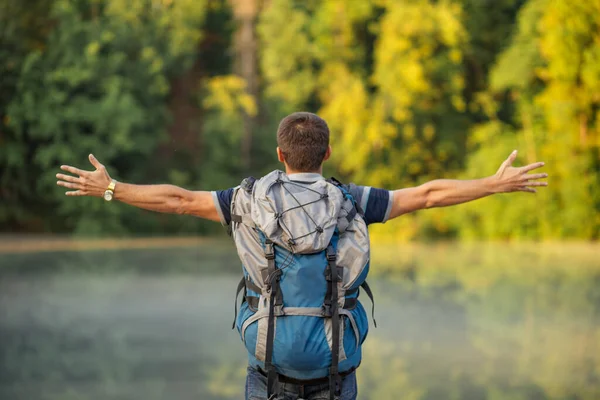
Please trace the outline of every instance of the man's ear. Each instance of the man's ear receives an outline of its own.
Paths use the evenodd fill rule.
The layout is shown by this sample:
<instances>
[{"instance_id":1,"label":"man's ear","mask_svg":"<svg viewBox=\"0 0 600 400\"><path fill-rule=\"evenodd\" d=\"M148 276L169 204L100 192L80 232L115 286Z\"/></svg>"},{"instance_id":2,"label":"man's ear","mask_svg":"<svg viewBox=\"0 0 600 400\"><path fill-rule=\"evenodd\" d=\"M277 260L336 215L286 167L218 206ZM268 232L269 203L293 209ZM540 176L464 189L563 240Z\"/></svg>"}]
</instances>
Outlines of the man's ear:
<instances>
[{"instance_id":1,"label":"man's ear","mask_svg":"<svg viewBox=\"0 0 600 400\"><path fill-rule=\"evenodd\" d=\"M280 162L285 163L285 158L282 150L278 147L276 149L279 163Z\"/></svg>"},{"instance_id":2,"label":"man's ear","mask_svg":"<svg viewBox=\"0 0 600 400\"><path fill-rule=\"evenodd\" d=\"M325 161L329 159L331 155L332 151L331 145L330 147L329 145L328 147L325 154L323 161Z\"/></svg>"}]
</instances>

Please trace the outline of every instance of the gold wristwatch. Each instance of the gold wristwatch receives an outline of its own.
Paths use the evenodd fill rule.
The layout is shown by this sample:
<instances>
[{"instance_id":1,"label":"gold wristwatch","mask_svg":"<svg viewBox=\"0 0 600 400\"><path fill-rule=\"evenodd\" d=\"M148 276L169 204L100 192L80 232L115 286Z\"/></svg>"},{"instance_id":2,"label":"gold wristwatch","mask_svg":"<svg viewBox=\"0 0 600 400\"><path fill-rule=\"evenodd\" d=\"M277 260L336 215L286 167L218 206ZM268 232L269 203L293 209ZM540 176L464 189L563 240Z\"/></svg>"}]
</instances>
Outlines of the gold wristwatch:
<instances>
[{"instance_id":1,"label":"gold wristwatch","mask_svg":"<svg viewBox=\"0 0 600 400\"><path fill-rule=\"evenodd\" d=\"M114 192L117 181L114 179L112 179L107 189L104 193L103 197L105 201L110 201L112 200L114 196Z\"/></svg>"}]
</instances>

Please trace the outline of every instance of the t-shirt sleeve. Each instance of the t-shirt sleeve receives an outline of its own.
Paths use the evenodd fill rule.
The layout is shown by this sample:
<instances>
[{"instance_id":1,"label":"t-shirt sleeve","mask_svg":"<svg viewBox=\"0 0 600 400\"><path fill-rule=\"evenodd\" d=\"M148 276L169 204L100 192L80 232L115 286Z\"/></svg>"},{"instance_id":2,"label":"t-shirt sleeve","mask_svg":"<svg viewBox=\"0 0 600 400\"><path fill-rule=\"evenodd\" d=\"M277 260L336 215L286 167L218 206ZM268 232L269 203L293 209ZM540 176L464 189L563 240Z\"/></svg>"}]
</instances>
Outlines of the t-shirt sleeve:
<instances>
[{"instance_id":1,"label":"t-shirt sleeve","mask_svg":"<svg viewBox=\"0 0 600 400\"><path fill-rule=\"evenodd\" d=\"M235 188L231 188L224 190L211 192L212 194L213 200L223 226L228 226L231 221L231 204L234 191Z\"/></svg>"},{"instance_id":2,"label":"t-shirt sleeve","mask_svg":"<svg viewBox=\"0 0 600 400\"><path fill-rule=\"evenodd\" d=\"M389 218L393 201L393 192L383 189L375 188L367 186L358 186L350 183L348 190L362 210L364 214L365 221L368 225L374 223L385 223Z\"/></svg>"}]
</instances>

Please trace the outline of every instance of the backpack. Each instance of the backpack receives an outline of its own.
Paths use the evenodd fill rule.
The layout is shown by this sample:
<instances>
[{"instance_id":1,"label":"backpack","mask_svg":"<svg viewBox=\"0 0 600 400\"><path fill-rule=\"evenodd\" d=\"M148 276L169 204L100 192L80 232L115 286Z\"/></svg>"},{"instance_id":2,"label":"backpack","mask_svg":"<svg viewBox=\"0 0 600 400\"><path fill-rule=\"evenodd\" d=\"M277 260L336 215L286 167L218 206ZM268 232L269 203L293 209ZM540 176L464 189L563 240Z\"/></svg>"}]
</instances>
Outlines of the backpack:
<instances>
[{"instance_id":1,"label":"backpack","mask_svg":"<svg viewBox=\"0 0 600 400\"><path fill-rule=\"evenodd\" d=\"M249 353L249 364L266 374L269 400L279 394L281 381L300 381L305 384L329 382L331 400L339 396L342 376L355 370L361 362L361 346L368 333L368 322L365 311L358 299L359 289L361 285L372 301L372 294L365 280L369 269L370 245L367 227L361 211L349 192L336 179L305 182L291 180L283 171L274 171L261 179L247 178L234 191L232 199L230 232L243 265L244 276L238 287L236 295L236 316L234 322ZM243 289L244 295L239 315L237 311L237 296Z\"/></svg>"}]
</instances>

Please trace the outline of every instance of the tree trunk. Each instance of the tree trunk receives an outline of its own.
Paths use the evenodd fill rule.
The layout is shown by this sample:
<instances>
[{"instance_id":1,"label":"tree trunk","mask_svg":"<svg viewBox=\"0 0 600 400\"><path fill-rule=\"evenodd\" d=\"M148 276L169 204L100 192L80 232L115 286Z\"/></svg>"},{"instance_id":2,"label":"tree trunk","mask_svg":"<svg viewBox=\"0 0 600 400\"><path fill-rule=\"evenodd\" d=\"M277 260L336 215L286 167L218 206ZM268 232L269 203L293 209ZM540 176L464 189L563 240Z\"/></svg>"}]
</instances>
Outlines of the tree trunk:
<instances>
[{"instance_id":1,"label":"tree trunk","mask_svg":"<svg viewBox=\"0 0 600 400\"><path fill-rule=\"evenodd\" d=\"M201 111L196 102L195 97L199 89L199 84L203 76L203 72L200 61L198 59L191 68L183 74L175 78L171 83L171 91L169 101L169 106L172 116L172 123L169 127L169 134L170 142L164 144L162 150L163 156L168 159L174 156L175 151L191 154L199 154L201 151L200 134L201 126Z\"/></svg>"},{"instance_id":2,"label":"tree trunk","mask_svg":"<svg viewBox=\"0 0 600 400\"><path fill-rule=\"evenodd\" d=\"M234 36L234 42L235 56L234 68L235 72L245 80L247 85L247 91L256 101L258 98L258 69L257 52L256 21L260 6L260 0L230 0L232 5L234 17L237 24L237 29ZM243 134L241 146L242 167L247 170L251 168L252 162L251 156L253 135L256 124L256 118L245 114L243 125Z\"/></svg>"}]
</instances>

